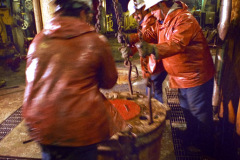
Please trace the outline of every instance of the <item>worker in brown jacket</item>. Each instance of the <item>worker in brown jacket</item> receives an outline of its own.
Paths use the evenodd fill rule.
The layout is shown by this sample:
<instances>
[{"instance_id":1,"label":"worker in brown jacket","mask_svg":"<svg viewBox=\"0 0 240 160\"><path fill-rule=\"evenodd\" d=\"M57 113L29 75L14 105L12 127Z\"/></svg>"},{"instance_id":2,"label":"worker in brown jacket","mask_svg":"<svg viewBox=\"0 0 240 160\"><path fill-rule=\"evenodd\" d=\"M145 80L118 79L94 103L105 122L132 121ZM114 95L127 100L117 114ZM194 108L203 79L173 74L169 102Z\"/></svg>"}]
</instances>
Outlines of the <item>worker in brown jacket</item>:
<instances>
[{"instance_id":1,"label":"worker in brown jacket","mask_svg":"<svg viewBox=\"0 0 240 160\"><path fill-rule=\"evenodd\" d=\"M23 106L23 116L32 138L39 143L42 149L42 159L72 159L93 160L97 159L97 144L108 139L115 133L122 130L125 126L125 122L115 109L99 90L100 88L109 89L115 85L118 77L114 60L112 56L110 48L106 39L103 35L96 33L94 29L87 21L91 13L90 1L85 0L56 0L57 9L53 18L45 27L34 39L29 48L27 57L26 76L26 87Z\"/></svg>"}]
</instances>

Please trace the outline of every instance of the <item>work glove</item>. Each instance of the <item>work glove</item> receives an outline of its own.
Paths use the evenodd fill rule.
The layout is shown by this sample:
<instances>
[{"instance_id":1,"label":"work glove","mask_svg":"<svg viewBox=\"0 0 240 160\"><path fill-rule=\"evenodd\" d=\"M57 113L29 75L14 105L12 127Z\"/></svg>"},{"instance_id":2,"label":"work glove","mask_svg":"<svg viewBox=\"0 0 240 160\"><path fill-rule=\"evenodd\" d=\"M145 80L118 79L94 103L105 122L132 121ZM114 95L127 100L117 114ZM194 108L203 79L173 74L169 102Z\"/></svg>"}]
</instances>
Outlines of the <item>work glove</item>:
<instances>
[{"instance_id":1,"label":"work glove","mask_svg":"<svg viewBox=\"0 0 240 160\"><path fill-rule=\"evenodd\" d=\"M137 48L140 56L144 58L147 56L151 56L149 55L153 54L155 59L159 59L159 57L156 46L154 44L150 44L144 41L139 41L141 42L137 42L135 45Z\"/></svg>"},{"instance_id":2,"label":"work glove","mask_svg":"<svg viewBox=\"0 0 240 160\"><path fill-rule=\"evenodd\" d=\"M119 48L120 53L121 51L122 57L123 58L125 59L132 55L132 51L130 47L126 46L123 46Z\"/></svg>"},{"instance_id":3,"label":"work glove","mask_svg":"<svg viewBox=\"0 0 240 160\"><path fill-rule=\"evenodd\" d=\"M128 43L128 36L122 33L117 33L117 39L118 43L124 44L122 43Z\"/></svg>"},{"instance_id":4,"label":"work glove","mask_svg":"<svg viewBox=\"0 0 240 160\"><path fill-rule=\"evenodd\" d=\"M152 80L151 80L150 76L146 78L144 78L144 82L143 80L144 84L148 87L151 87Z\"/></svg>"}]
</instances>

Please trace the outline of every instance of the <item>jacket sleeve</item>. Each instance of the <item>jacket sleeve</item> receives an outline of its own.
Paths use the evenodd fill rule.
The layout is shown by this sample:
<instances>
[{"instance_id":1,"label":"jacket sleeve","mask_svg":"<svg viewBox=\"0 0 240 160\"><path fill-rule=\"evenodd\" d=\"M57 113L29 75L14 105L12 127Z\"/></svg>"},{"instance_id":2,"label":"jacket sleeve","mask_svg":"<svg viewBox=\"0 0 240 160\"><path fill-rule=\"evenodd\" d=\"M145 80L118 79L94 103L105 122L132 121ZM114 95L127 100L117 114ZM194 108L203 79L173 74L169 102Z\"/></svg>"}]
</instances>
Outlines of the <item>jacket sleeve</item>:
<instances>
[{"instance_id":1,"label":"jacket sleeve","mask_svg":"<svg viewBox=\"0 0 240 160\"><path fill-rule=\"evenodd\" d=\"M149 17L145 20L144 21L141 25L142 39L147 42L150 43L155 43L155 45L158 41L157 32L156 18L155 18L152 16ZM140 41L139 34L140 33L132 33L134 34L129 34L128 37L130 45L132 45Z\"/></svg>"},{"instance_id":2,"label":"jacket sleeve","mask_svg":"<svg viewBox=\"0 0 240 160\"><path fill-rule=\"evenodd\" d=\"M113 87L116 83L117 81L118 75L114 59L112 55L111 49L108 43L107 43L105 38L103 39L105 39L102 43L101 49L102 51L100 55L101 60L100 65L101 65L100 70L98 76L99 74L99 87L105 89L109 89Z\"/></svg>"},{"instance_id":3,"label":"jacket sleeve","mask_svg":"<svg viewBox=\"0 0 240 160\"><path fill-rule=\"evenodd\" d=\"M149 43L152 43L157 44L158 41L157 40L156 20L157 19L152 16L150 16L143 22L141 26L142 38L145 41ZM139 42L140 40L139 33L128 34L129 43L132 51L132 55L131 56L135 55L138 51L135 45L135 43Z\"/></svg>"},{"instance_id":4,"label":"jacket sleeve","mask_svg":"<svg viewBox=\"0 0 240 160\"><path fill-rule=\"evenodd\" d=\"M139 36L139 34L137 33L131 33L133 34L128 34L127 36L128 38L129 46L131 49L131 55L129 56L134 56L138 51L135 45L135 43L136 43L140 41Z\"/></svg>"},{"instance_id":5,"label":"jacket sleeve","mask_svg":"<svg viewBox=\"0 0 240 160\"><path fill-rule=\"evenodd\" d=\"M142 27L142 36L143 40L149 43L155 43L155 45L158 41L157 35L157 31L156 26L157 28L156 22L156 18L155 18L152 16L151 15L148 19L143 22Z\"/></svg>"},{"instance_id":6,"label":"jacket sleeve","mask_svg":"<svg viewBox=\"0 0 240 160\"><path fill-rule=\"evenodd\" d=\"M164 58L169 57L178 53L181 53L185 51L186 47L187 46L188 46L190 42L196 35L200 33L201 29L197 22L191 17L188 16L190 15L185 14L185 16L181 17L179 17L175 24L170 28L169 27L165 33L161 33L161 30L159 34L160 36L159 43L156 45L158 53L160 58ZM165 42L164 40L165 38Z\"/></svg>"},{"instance_id":7,"label":"jacket sleeve","mask_svg":"<svg viewBox=\"0 0 240 160\"><path fill-rule=\"evenodd\" d=\"M137 33L133 33L128 35L128 40L130 45L134 45L136 43L140 41L139 34Z\"/></svg>"}]
</instances>

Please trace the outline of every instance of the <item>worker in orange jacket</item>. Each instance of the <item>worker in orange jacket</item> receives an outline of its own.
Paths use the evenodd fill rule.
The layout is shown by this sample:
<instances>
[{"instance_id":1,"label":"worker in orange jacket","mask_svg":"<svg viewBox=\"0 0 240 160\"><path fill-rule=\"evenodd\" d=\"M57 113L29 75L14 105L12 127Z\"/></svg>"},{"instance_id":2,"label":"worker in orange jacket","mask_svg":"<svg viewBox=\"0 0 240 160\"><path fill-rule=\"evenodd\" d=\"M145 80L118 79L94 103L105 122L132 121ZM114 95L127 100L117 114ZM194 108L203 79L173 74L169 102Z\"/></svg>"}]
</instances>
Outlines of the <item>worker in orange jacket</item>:
<instances>
[{"instance_id":1,"label":"worker in orange jacket","mask_svg":"<svg viewBox=\"0 0 240 160\"><path fill-rule=\"evenodd\" d=\"M142 39L150 43L157 43L157 32L155 32L156 22L156 18L153 16L151 14L148 10L145 10L145 4L144 0L130 0L128 4L128 7L129 15L133 15L135 20L139 23L139 29L138 33L135 33L124 36L130 46L120 48L120 52L122 53L122 57L125 58L132 56L137 52L137 47L136 49L135 43L139 42ZM154 89L154 98L155 98L162 103L163 103L162 92L162 84L165 79L167 75L167 74L163 66L162 60L156 60L155 61L154 56L150 55L151 56L144 57L140 57L140 61L142 70L143 77L147 79L148 78L149 78L153 81ZM122 35L118 35L118 42L122 44L123 40Z\"/></svg>"},{"instance_id":2,"label":"worker in orange jacket","mask_svg":"<svg viewBox=\"0 0 240 160\"><path fill-rule=\"evenodd\" d=\"M173 88L179 88L180 96L180 106L184 109L184 114L187 124L187 131L185 143L185 146L193 147L202 151L207 154L213 154L213 127L212 104L213 81L215 70L209 47L199 24L192 14L187 10L188 8L186 4L180 1L166 0L145 0L146 9L150 9L152 14L159 20L163 20L163 24L157 28L158 44L151 44L143 41L137 44L136 45L139 51L140 55L144 57L153 54L156 59L162 59L164 67L169 75L170 87Z\"/></svg>"}]
</instances>

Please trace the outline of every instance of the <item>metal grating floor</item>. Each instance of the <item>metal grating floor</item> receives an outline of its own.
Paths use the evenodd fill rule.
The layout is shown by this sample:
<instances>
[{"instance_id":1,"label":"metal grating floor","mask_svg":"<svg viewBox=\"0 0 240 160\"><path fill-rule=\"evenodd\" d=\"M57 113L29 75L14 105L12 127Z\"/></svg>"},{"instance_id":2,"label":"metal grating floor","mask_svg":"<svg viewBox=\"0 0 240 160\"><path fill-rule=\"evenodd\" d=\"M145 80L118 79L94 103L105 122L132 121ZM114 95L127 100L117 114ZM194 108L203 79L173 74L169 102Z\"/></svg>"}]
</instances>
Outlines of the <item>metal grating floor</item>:
<instances>
[{"instance_id":1,"label":"metal grating floor","mask_svg":"<svg viewBox=\"0 0 240 160\"><path fill-rule=\"evenodd\" d=\"M39 159L32 158L28 158L14 157L4 156L0 156L0 160L41 160Z\"/></svg>"},{"instance_id":2,"label":"metal grating floor","mask_svg":"<svg viewBox=\"0 0 240 160\"><path fill-rule=\"evenodd\" d=\"M9 133L22 121L21 112L22 107L21 107L18 109L13 113L5 120L0 124L0 141Z\"/></svg>"},{"instance_id":3,"label":"metal grating floor","mask_svg":"<svg viewBox=\"0 0 240 160\"><path fill-rule=\"evenodd\" d=\"M18 109L13 113L5 120L0 124L0 141L7 135L21 122L22 122L22 117L21 115L22 107L21 107ZM0 160L36 160L38 159L30 158L14 157L8 156L0 156Z\"/></svg>"},{"instance_id":4,"label":"metal grating floor","mask_svg":"<svg viewBox=\"0 0 240 160\"><path fill-rule=\"evenodd\" d=\"M167 88L166 90L167 98L167 102L171 110L170 118L170 122L172 131L172 135L174 147L175 157L176 155L176 160L201 160L204 158L199 154L190 152L185 150L183 146L183 142L181 136L184 131L186 128L186 124L183 112L181 107L180 107L178 91L177 89L171 89Z\"/></svg>"}]
</instances>

